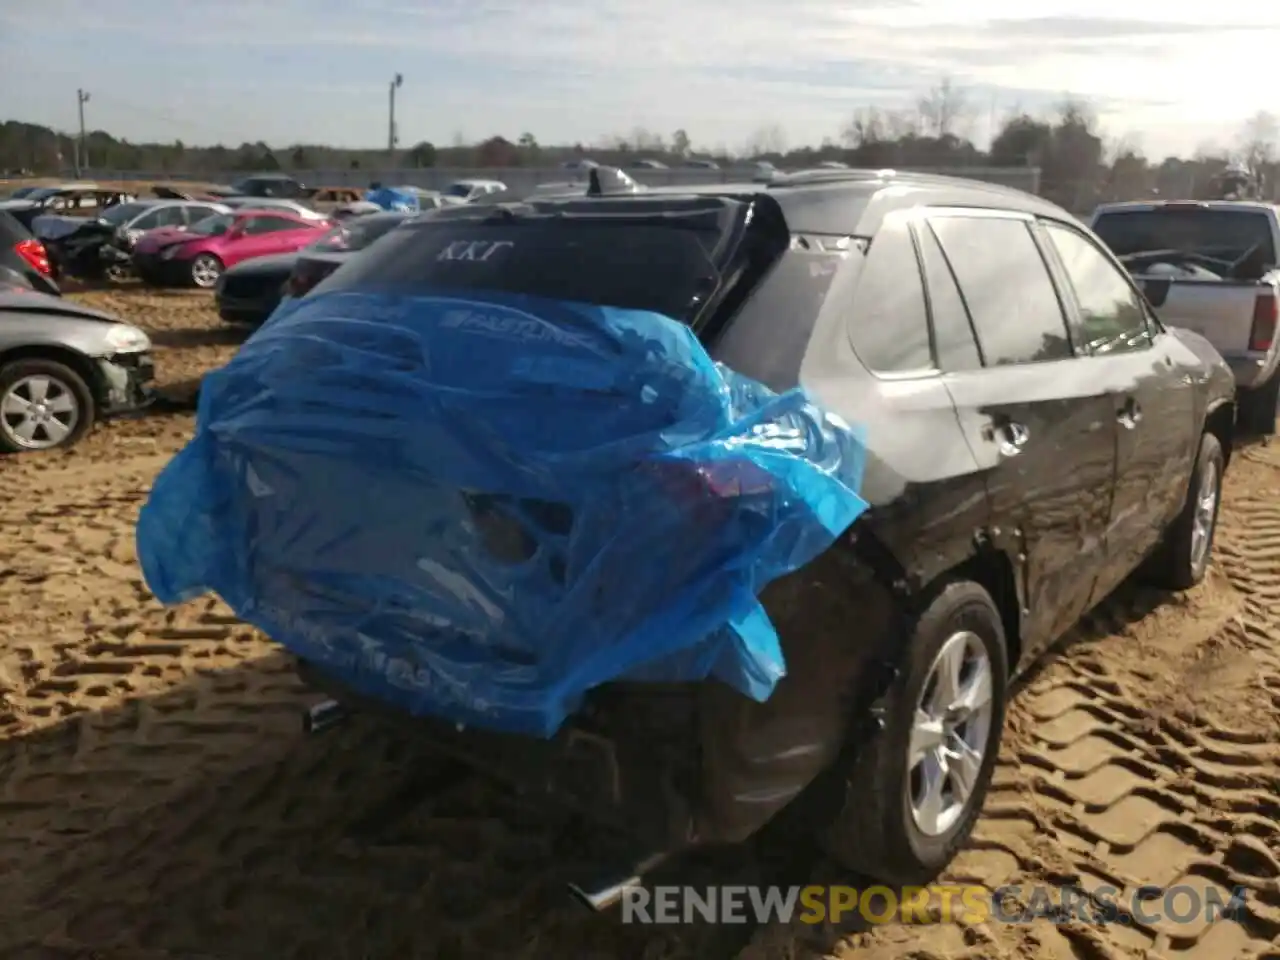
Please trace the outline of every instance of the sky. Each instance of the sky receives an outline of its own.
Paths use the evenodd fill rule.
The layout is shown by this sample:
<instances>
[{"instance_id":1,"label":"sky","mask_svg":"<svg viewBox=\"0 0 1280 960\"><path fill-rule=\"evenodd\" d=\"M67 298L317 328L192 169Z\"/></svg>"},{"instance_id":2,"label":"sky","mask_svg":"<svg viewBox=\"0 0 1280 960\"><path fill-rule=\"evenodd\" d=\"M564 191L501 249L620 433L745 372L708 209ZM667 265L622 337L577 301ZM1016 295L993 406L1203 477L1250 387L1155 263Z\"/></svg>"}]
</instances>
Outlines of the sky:
<instances>
[{"instance_id":1,"label":"sky","mask_svg":"<svg viewBox=\"0 0 1280 960\"><path fill-rule=\"evenodd\" d=\"M1016 110L1048 111L1067 94L1090 101L1107 136L1138 146L1151 157L1234 145L1248 116L1280 107L1270 75L1280 44L1280 8L1257 0L1246 16L1216 17L1213 5L1177 0L1153 4L1127 0L624 0L213 0L44 0L40 3L0 3L0 119L20 119L70 131L76 127L76 90L89 90L86 125L137 141L312 143L375 147L387 143L388 83L398 71L397 120L403 148L425 139L442 145L531 132L543 143L591 143L642 128L666 134L683 127L696 146L739 149L764 128L780 129L790 147L837 137L858 108L911 109L922 94L948 77L969 103L966 132L981 146L989 140L992 123Z\"/></svg>"}]
</instances>

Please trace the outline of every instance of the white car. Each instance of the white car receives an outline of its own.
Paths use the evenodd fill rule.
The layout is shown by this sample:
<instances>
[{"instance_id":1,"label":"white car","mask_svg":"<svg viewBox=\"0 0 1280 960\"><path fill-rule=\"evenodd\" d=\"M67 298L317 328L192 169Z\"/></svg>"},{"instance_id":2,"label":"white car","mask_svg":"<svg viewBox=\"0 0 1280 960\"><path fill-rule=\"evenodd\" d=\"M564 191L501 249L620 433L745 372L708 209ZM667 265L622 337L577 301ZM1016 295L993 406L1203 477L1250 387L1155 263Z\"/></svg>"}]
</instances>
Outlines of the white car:
<instances>
[{"instance_id":1,"label":"white car","mask_svg":"<svg viewBox=\"0 0 1280 960\"><path fill-rule=\"evenodd\" d=\"M328 214L315 210L298 201L280 198L246 197L230 197L221 199L217 202L230 210L261 210L282 209L287 210L304 219L321 221L330 219Z\"/></svg>"},{"instance_id":2,"label":"white car","mask_svg":"<svg viewBox=\"0 0 1280 960\"><path fill-rule=\"evenodd\" d=\"M450 184L443 192L444 197L454 198L462 202L470 202L481 197L495 193L505 192L508 188L503 182L494 180L472 179L463 179Z\"/></svg>"}]
</instances>

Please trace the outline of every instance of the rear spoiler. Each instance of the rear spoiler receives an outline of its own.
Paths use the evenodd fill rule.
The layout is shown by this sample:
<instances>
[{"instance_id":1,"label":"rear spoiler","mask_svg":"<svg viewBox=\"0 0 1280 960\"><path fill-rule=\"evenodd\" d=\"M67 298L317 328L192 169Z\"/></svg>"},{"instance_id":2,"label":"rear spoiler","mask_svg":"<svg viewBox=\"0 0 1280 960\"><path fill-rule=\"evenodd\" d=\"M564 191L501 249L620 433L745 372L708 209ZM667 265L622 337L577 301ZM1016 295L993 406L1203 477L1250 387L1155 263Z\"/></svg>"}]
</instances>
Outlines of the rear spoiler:
<instances>
[{"instance_id":1,"label":"rear spoiler","mask_svg":"<svg viewBox=\"0 0 1280 960\"><path fill-rule=\"evenodd\" d=\"M646 187L636 181L619 168L598 166L590 169L589 174L589 184L586 196L594 197L632 194L646 191Z\"/></svg>"}]
</instances>

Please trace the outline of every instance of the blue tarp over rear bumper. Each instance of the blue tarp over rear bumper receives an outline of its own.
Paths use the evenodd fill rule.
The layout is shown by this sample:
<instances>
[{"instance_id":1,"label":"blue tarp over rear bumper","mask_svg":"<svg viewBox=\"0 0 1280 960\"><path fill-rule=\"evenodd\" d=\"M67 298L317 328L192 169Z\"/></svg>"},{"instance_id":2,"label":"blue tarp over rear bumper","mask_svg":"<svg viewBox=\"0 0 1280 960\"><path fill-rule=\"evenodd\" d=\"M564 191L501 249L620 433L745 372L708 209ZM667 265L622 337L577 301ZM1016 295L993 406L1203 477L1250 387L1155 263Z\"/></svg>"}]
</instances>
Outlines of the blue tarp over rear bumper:
<instances>
[{"instance_id":1,"label":"blue tarp over rear bumper","mask_svg":"<svg viewBox=\"0 0 1280 960\"><path fill-rule=\"evenodd\" d=\"M778 638L756 595L766 584L817 557L866 507L858 495L864 452L855 432L796 390L778 395L714 362L687 326L661 315L510 295L433 291L434 295L320 294L283 304L225 368L208 375L201 390L196 437L161 472L137 525L138 552L147 583L168 604L214 590L242 618L351 687L412 712L505 731L551 736L588 689L610 680L695 680L713 676L762 701L786 671Z\"/></svg>"}]
</instances>

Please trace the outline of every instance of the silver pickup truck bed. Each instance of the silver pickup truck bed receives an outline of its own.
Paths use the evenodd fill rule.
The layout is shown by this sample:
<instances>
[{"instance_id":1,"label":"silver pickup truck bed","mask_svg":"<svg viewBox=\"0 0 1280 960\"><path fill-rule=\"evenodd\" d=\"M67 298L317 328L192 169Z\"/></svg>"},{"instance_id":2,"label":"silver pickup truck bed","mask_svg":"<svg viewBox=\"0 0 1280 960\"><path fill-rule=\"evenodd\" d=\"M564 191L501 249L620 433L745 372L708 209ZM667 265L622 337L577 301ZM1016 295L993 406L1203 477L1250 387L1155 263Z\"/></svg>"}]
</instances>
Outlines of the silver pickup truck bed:
<instances>
[{"instance_id":1,"label":"silver pickup truck bed","mask_svg":"<svg viewBox=\"0 0 1280 960\"><path fill-rule=\"evenodd\" d=\"M1241 421L1251 431L1273 433L1277 403L1280 399L1280 344L1276 337L1280 311L1280 270L1276 270L1280 245L1280 222L1275 205L1245 201L1173 201L1106 204L1095 209L1090 225L1128 267L1163 323L1192 330L1207 338L1233 369L1240 394Z\"/></svg>"}]
</instances>

